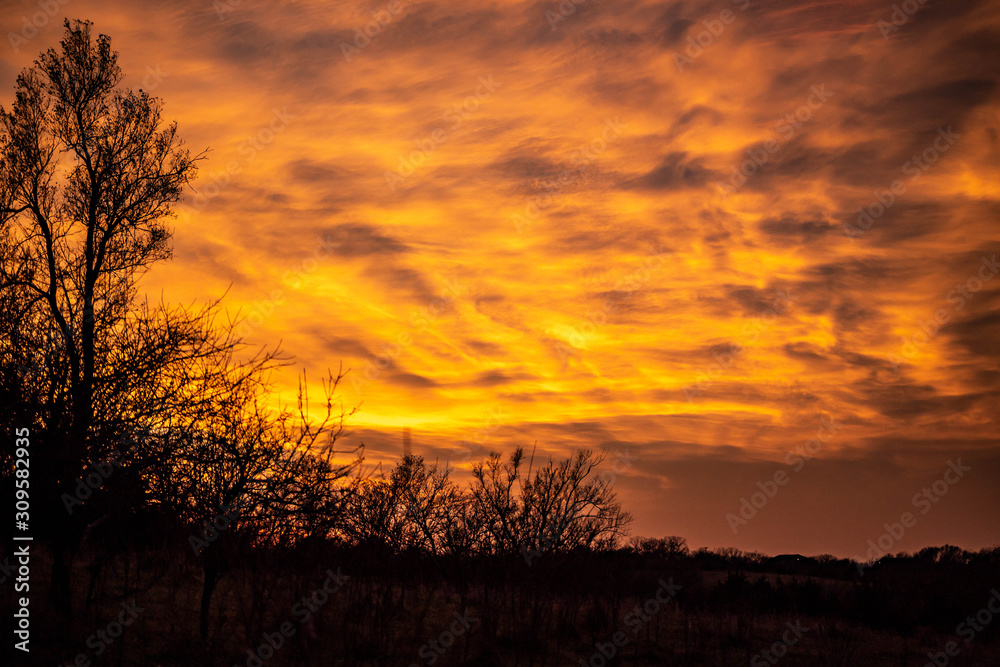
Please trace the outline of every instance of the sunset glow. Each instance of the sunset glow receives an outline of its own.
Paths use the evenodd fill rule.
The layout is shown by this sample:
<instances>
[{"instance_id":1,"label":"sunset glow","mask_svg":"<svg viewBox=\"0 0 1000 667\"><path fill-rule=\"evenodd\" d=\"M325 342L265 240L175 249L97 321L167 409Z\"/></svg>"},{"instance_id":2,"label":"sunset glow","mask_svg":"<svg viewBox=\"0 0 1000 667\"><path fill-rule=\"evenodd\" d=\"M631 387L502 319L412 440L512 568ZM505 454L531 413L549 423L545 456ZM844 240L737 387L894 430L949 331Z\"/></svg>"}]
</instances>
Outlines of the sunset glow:
<instances>
[{"instance_id":1,"label":"sunset glow","mask_svg":"<svg viewBox=\"0 0 1000 667\"><path fill-rule=\"evenodd\" d=\"M537 456L562 456L579 447L602 450L636 535L681 535L698 546L864 557L867 547L957 460L971 469L923 514L892 551L949 543L977 549L1000 539L1000 263L1000 93L1000 4L928 2L895 17L892 2L620 1L509 2L183 2L166 5L72 0L59 8L111 36L129 85L158 96L192 152L210 149L173 225L174 260L156 265L141 283L151 299L189 304L222 297L250 344L281 346L295 361L276 381L284 401L294 401L297 369L317 378L329 368L350 368L341 395L347 407L360 406L345 442L364 442L369 464L400 456L403 428L412 428L414 453L466 470L490 451L537 444ZM23 25L40 6L22 1L4 10L0 103L9 106L15 77L62 34L60 14L27 39ZM743 526L727 520L780 469L790 478Z\"/></svg>"}]
</instances>

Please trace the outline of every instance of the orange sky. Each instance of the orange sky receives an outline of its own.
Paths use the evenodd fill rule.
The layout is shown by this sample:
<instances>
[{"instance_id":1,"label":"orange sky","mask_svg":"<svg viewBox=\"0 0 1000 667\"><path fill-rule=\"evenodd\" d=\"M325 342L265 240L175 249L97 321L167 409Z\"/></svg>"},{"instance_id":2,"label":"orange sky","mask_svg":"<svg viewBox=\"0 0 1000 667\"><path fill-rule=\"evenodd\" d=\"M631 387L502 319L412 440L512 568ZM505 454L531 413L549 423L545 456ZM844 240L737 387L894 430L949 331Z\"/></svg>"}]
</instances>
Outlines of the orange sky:
<instances>
[{"instance_id":1,"label":"orange sky","mask_svg":"<svg viewBox=\"0 0 1000 667\"><path fill-rule=\"evenodd\" d=\"M371 462L398 456L403 426L412 427L415 453L463 467L489 450L523 444L557 456L581 446L609 451L608 472L636 519L634 534L687 536L691 545L860 556L907 510L917 518L889 551L949 542L973 549L1000 541L1000 458L997 420L1000 392L1000 198L998 153L1000 2L905 2L912 15L883 2L642 2L261 2L248 0L163 3L72 1L57 7L111 35L130 86L154 92L192 149L212 148L175 223L175 259L147 276L149 292L173 302L206 301L228 290L227 305L249 317L244 333L255 343L278 343L314 376L342 361L353 370L342 394L347 405L362 404L348 442L365 441ZM6 1L2 15L1 102L9 105L16 73L60 38L62 14L49 18L44 4ZM778 491L744 524L726 518L762 488ZM972 469L936 487L930 487L958 460ZM287 400L294 397L294 370L278 379Z\"/></svg>"}]
</instances>

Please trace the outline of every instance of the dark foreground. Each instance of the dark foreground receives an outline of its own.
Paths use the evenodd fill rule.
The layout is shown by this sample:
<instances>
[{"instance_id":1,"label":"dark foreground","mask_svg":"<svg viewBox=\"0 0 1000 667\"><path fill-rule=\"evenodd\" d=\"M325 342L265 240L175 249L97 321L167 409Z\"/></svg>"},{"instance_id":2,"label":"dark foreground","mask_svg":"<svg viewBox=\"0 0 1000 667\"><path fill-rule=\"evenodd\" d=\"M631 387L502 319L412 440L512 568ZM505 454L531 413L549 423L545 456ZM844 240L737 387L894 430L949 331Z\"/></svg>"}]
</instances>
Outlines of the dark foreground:
<instances>
[{"instance_id":1,"label":"dark foreground","mask_svg":"<svg viewBox=\"0 0 1000 667\"><path fill-rule=\"evenodd\" d=\"M215 592L207 641L198 637L202 569L183 551L110 555L94 552L78 558L74 565L74 615L69 621L44 604L51 561L44 552L32 552L31 656L12 651L11 632L5 632L4 664L181 666L186 665L382 665L400 667L431 665L844 665L1000 665L1000 613L1000 549L971 553L952 548L928 549L913 557L885 559L862 573L852 561L787 557L769 559L732 550L667 553L639 546L611 553L529 554L529 558L469 561L315 544L291 552L258 554L224 578ZM1 587L4 609L15 608L10 577Z\"/></svg>"}]
</instances>

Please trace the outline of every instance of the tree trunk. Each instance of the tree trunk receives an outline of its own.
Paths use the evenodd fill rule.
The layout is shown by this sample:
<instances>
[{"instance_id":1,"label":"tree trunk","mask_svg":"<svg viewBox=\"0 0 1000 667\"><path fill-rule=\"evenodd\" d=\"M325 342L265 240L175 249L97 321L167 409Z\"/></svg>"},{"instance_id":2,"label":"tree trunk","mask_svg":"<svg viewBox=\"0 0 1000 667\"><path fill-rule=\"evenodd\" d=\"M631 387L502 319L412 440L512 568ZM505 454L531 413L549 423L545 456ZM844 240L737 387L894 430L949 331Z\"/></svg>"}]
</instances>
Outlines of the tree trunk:
<instances>
[{"instance_id":1,"label":"tree trunk","mask_svg":"<svg viewBox=\"0 0 1000 667\"><path fill-rule=\"evenodd\" d=\"M217 584L221 578L221 573L218 568L206 566L204 569L204 578L200 609L199 630L201 640L207 640L211 599Z\"/></svg>"}]
</instances>

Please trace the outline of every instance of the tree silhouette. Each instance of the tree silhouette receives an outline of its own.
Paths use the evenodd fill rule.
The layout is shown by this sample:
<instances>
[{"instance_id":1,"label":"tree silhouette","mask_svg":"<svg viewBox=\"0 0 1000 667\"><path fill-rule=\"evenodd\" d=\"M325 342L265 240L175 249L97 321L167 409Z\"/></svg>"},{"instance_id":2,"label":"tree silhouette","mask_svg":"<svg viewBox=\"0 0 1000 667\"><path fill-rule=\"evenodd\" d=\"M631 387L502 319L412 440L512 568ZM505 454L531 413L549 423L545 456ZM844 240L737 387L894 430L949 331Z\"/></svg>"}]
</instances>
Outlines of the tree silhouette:
<instances>
[{"instance_id":1,"label":"tree silhouette","mask_svg":"<svg viewBox=\"0 0 1000 667\"><path fill-rule=\"evenodd\" d=\"M163 124L159 99L118 87L123 76L107 35L93 40L89 21L66 22L60 50L50 49L18 77L12 109L0 109L0 216L3 254L0 264L0 287L15 304L12 316L20 333L7 344L20 346L32 340L39 348L29 366L46 390L31 421L36 442L45 442L33 450L46 474L36 500L59 499L90 463L106 458L116 446L124 424L149 408L135 378L137 362L161 359L162 354L141 355L162 342L143 340L145 311L135 309L137 279L152 263L170 257L169 232L164 222L196 170L196 158L183 148L174 124ZM49 527L55 553L52 593L65 610L70 610L69 561L81 531L82 514L70 516L54 501L35 516L36 528ZM133 361L124 370L114 365L125 358Z\"/></svg>"},{"instance_id":2,"label":"tree silhouette","mask_svg":"<svg viewBox=\"0 0 1000 667\"><path fill-rule=\"evenodd\" d=\"M340 517L345 489L337 482L347 478L360 461L360 457L338 464L335 442L343 433L344 420L352 413L335 409L334 394L344 374L330 375L324 383L324 404L317 419L311 416L307 387L304 375L296 410L274 410L268 405L269 387L266 377L281 361L276 352L261 351L248 359L237 359L238 343L231 338L231 329L212 328L204 334L214 354L199 358L183 379L184 400L152 436L165 454L148 472L151 501L166 509L191 531L187 540L202 566L203 578L199 627L201 639L207 639L210 604L217 584L241 556L256 548L288 546L311 536L326 537Z\"/></svg>"},{"instance_id":3,"label":"tree silhouette","mask_svg":"<svg viewBox=\"0 0 1000 667\"><path fill-rule=\"evenodd\" d=\"M609 479L592 475L604 457L587 450L578 451L572 456L557 462L550 460L533 472L522 473L524 450L519 447L514 450L505 462L498 452L493 452L487 459L474 465L471 490L472 502L483 532L483 542L479 548L486 553L522 553L529 563L536 556L548 551L566 551L578 548L606 548L614 546L626 533L632 516L623 510Z\"/></svg>"}]
</instances>

